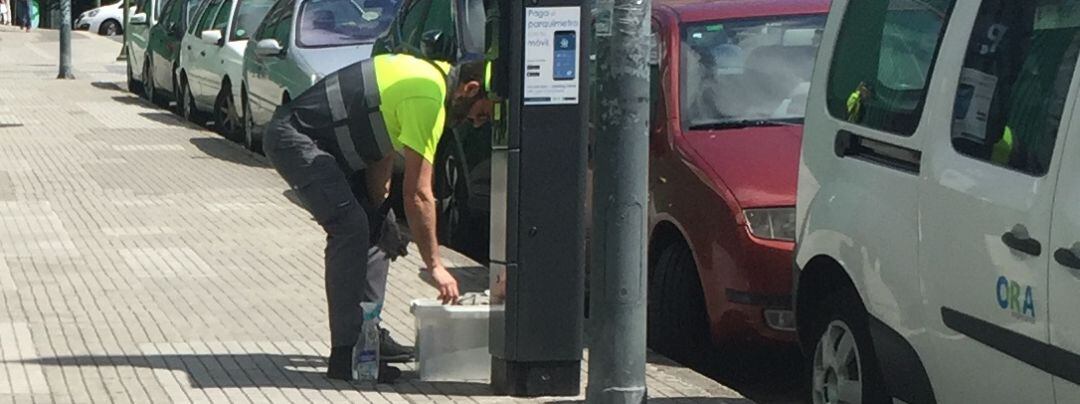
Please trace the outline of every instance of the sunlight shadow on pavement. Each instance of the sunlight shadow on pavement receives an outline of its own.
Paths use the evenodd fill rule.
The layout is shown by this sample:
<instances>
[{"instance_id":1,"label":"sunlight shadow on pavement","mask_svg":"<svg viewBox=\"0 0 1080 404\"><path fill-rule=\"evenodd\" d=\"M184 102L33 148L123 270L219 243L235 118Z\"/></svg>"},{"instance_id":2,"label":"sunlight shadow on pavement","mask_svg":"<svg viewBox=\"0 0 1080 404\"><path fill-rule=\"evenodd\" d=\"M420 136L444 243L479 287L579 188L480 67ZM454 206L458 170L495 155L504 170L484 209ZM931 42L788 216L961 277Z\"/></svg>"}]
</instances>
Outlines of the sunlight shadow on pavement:
<instances>
[{"instance_id":1,"label":"sunlight shadow on pavement","mask_svg":"<svg viewBox=\"0 0 1080 404\"><path fill-rule=\"evenodd\" d=\"M130 105L136 105L148 107L154 107L153 105L141 98L134 95L129 94L129 95L120 96L116 96L110 97L115 101L125 104Z\"/></svg>"},{"instance_id":2,"label":"sunlight shadow on pavement","mask_svg":"<svg viewBox=\"0 0 1080 404\"><path fill-rule=\"evenodd\" d=\"M700 397L680 397L676 398L660 397L649 397L647 401L652 404L754 404L753 401L746 399L720 398ZM584 400L567 400L563 401L549 401L548 404L573 404L584 403Z\"/></svg>"},{"instance_id":3,"label":"sunlight shadow on pavement","mask_svg":"<svg viewBox=\"0 0 1080 404\"><path fill-rule=\"evenodd\" d=\"M19 361L19 363L49 366L98 368L104 366L117 368L132 367L186 372L188 387L197 389L281 387L314 390L352 390L358 387L348 382L326 379L323 374L326 365L325 358L316 356L255 353L231 354L213 354L131 355L73 356L42 358ZM434 389L447 396L466 396L493 395L487 384L475 383L420 382L416 372L406 370L397 382L383 386L390 387L402 394L421 394Z\"/></svg>"},{"instance_id":4,"label":"sunlight shadow on pavement","mask_svg":"<svg viewBox=\"0 0 1080 404\"><path fill-rule=\"evenodd\" d=\"M143 112L138 114L147 119L160 123L173 126L194 129L198 129L199 127L182 119L182 118L174 114L166 112Z\"/></svg>"},{"instance_id":5,"label":"sunlight shadow on pavement","mask_svg":"<svg viewBox=\"0 0 1080 404\"><path fill-rule=\"evenodd\" d=\"M113 82L104 82L99 81L90 83L93 87L101 89L119 91L126 92L126 89L122 88L119 83Z\"/></svg>"},{"instance_id":6,"label":"sunlight shadow on pavement","mask_svg":"<svg viewBox=\"0 0 1080 404\"><path fill-rule=\"evenodd\" d=\"M281 193L286 198L292 203L298 207L306 209L304 205L297 195L296 192L291 189L287 189Z\"/></svg>"},{"instance_id":7,"label":"sunlight shadow on pavement","mask_svg":"<svg viewBox=\"0 0 1080 404\"><path fill-rule=\"evenodd\" d=\"M221 160L250 167L269 168L269 165L264 161L256 158L249 152L245 150L240 146L226 139L215 137L195 137L189 141L201 151L211 157Z\"/></svg>"}]
</instances>

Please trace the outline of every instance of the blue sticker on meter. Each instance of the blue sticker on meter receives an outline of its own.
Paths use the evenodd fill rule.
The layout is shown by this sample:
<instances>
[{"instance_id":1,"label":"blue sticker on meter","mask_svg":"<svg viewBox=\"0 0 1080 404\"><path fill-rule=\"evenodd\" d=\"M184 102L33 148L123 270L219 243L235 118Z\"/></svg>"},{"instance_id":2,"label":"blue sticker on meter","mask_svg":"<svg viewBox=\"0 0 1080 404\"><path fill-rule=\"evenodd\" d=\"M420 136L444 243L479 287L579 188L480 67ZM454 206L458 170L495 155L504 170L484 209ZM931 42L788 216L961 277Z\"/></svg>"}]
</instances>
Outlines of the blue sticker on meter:
<instances>
[{"instance_id":1,"label":"blue sticker on meter","mask_svg":"<svg viewBox=\"0 0 1080 404\"><path fill-rule=\"evenodd\" d=\"M576 76L576 58L577 54L576 45L576 31L556 31L554 34L554 47L553 76L554 80L573 80Z\"/></svg>"}]
</instances>

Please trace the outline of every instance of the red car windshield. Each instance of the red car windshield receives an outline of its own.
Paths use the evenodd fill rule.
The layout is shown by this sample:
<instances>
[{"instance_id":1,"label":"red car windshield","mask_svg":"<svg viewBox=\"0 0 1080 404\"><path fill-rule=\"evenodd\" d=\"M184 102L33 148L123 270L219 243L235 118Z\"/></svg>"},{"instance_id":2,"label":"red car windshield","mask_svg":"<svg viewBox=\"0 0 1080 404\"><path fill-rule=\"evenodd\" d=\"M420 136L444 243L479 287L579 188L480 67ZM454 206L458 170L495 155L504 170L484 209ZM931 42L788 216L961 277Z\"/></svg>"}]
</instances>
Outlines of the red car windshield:
<instances>
[{"instance_id":1,"label":"red car windshield","mask_svg":"<svg viewBox=\"0 0 1080 404\"><path fill-rule=\"evenodd\" d=\"M826 19L826 15L812 15L733 20L686 24L682 26L681 114L685 127L692 129L707 129L801 123L804 116L816 52Z\"/></svg>"}]
</instances>

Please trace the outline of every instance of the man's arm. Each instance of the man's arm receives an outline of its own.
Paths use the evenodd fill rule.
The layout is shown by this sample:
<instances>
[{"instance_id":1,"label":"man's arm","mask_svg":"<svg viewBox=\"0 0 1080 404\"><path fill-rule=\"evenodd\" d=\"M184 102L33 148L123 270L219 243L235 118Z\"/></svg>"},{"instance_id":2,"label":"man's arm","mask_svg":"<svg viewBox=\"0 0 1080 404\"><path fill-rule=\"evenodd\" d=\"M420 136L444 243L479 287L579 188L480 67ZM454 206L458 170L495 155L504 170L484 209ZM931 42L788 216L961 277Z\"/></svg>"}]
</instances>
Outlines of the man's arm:
<instances>
[{"instance_id":1,"label":"man's arm","mask_svg":"<svg viewBox=\"0 0 1080 404\"><path fill-rule=\"evenodd\" d=\"M444 303L452 303L457 300L459 293L456 281L443 265L441 261L436 230L437 216L434 196L432 191L433 173L434 169L431 163L418 153L408 147L404 147L405 167L403 190L406 215L412 235L418 246L420 253L425 265L433 277L440 292L439 298Z\"/></svg>"}]
</instances>

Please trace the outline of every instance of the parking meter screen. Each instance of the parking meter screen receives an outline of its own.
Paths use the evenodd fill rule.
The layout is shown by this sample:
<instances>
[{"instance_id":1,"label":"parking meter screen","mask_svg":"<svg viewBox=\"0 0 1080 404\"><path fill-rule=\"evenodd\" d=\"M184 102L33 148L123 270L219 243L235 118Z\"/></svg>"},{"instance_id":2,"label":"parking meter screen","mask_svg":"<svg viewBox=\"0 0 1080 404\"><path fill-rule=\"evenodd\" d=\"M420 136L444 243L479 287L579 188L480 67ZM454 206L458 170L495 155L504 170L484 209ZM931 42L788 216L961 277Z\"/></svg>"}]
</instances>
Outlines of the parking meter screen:
<instances>
[{"instance_id":1,"label":"parking meter screen","mask_svg":"<svg viewBox=\"0 0 1080 404\"><path fill-rule=\"evenodd\" d=\"M573 31L555 31L554 38L553 78L556 80L573 80L576 75L576 58L577 54L576 47L576 33Z\"/></svg>"}]
</instances>

